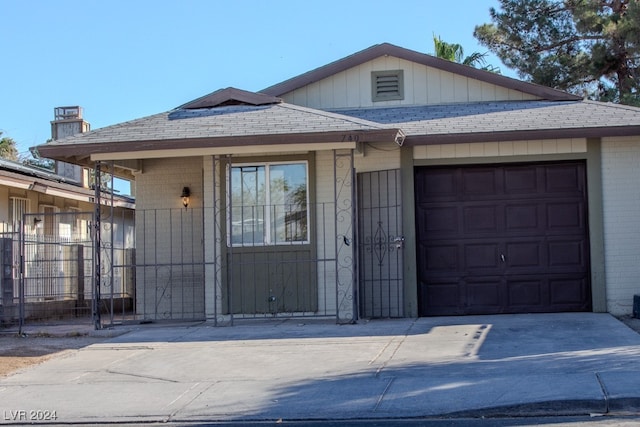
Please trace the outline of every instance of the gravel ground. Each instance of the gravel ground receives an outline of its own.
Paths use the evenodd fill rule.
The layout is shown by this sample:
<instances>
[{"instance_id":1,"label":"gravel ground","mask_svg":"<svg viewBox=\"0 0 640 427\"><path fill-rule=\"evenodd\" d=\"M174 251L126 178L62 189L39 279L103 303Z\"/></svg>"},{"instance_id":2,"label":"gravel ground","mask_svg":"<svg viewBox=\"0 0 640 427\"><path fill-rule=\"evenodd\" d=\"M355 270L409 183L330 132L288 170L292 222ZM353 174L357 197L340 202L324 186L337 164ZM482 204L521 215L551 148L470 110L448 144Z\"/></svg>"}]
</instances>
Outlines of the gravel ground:
<instances>
[{"instance_id":1,"label":"gravel ground","mask_svg":"<svg viewBox=\"0 0 640 427\"><path fill-rule=\"evenodd\" d=\"M48 359L61 356L68 352L76 350L105 340L121 333L126 333L126 329L111 331L96 331L106 333L98 334L93 333L88 330L83 330L79 332L72 326L67 325L67 328L55 328L43 329L51 332L38 332L19 335L14 331L0 329L0 377L8 376L21 369L44 362ZM618 318L629 327L640 334L640 320L629 316Z\"/></svg>"}]
</instances>

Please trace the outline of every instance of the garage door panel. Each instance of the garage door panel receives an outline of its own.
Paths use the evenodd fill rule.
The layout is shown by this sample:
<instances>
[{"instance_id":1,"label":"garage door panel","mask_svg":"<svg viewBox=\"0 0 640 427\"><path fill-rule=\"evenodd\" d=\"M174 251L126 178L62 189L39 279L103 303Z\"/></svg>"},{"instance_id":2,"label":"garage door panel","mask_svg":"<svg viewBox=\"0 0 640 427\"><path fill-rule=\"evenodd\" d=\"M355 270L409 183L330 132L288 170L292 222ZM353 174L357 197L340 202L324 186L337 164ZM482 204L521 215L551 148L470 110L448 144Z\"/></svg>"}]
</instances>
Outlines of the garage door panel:
<instances>
[{"instance_id":1,"label":"garage door panel","mask_svg":"<svg viewBox=\"0 0 640 427\"><path fill-rule=\"evenodd\" d=\"M456 174L457 174L456 170L448 168L438 168L432 170L430 174L420 175L416 180L416 191L424 195L429 199L435 201L453 200L458 197L459 191Z\"/></svg>"},{"instance_id":2,"label":"garage door panel","mask_svg":"<svg viewBox=\"0 0 640 427\"><path fill-rule=\"evenodd\" d=\"M484 277L480 280L472 279L474 278L466 280L466 300L465 305L469 308L478 308L482 307L484 311L494 312L498 311L499 312L504 304L501 298L504 293L502 290L503 286L502 278L498 276L494 277Z\"/></svg>"},{"instance_id":3,"label":"garage door panel","mask_svg":"<svg viewBox=\"0 0 640 427\"><path fill-rule=\"evenodd\" d=\"M497 233L498 231L499 207L490 205L481 205L479 206L467 206L463 208L464 223L463 228L465 234L476 233Z\"/></svg>"},{"instance_id":4,"label":"garage door panel","mask_svg":"<svg viewBox=\"0 0 640 427\"><path fill-rule=\"evenodd\" d=\"M458 208L455 206L441 206L437 207L418 207L418 220L423 225L425 233L426 231L431 236L436 238L438 234L457 235L459 230Z\"/></svg>"},{"instance_id":5,"label":"garage door panel","mask_svg":"<svg viewBox=\"0 0 640 427\"><path fill-rule=\"evenodd\" d=\"M545 172L545 193L557 195L559 194L583 194L585 189L585 180L583 179L584 171L584 166L577 164L559 164L555 165L547 165L544 170Z\"/></svg>"},{"instance_id":6,"label":"garage door panel","mask_svg":"<svg viewBox=\"0 0 640 427\"><path fill-rule=\"evenodd\" d=\"M564 233L581 232L584 228L584 223L585 223L583 214L584 210L584 204L580 201L571 201L569 202L550 202L546 204L548 230L553 231L560 231Z\"/></svg>"},{"instance_id":7,"label":"garage door panel","mask_svg":"<svg viewBox=\"0 0 640 427\"><path fill-rule=\"evenodd\" d=\"M568 306L583 305L588 306L587 295L584 291L586 282L584 277L566 277L562 278L553 278L549 279L549 284L550 302L552 305L563 306Z\"/></svg>"},{"instance_id":8,"label":"garage door panel","mask_svg":"<svg viewBox=\"0 0 640 427\"><path fill-rule=\"evenodd\" d=\"M440 245L432 245L424 247L420 253L425 255L419 259L419 268L421 273L426 274L449 272L456 272L460 271L460 267L459 263L460 259L458 255L459 249L459 245L445 244L444 243Z\"/></svg>"},{"instance_id":9,"label":"garage door panel","mask_svg":"<svg viewBox=\"0 0 640 427\"><path fill-rule=\"evenodd\" d=\"M545 291L545 284L543 280L532 278L528 278L524 279L515 279L507 280L507 290L508 306L515 308L515 311L529 311L533 307L538 307L542 306L545 299L544 295L549 293Z\"/></svg>"},{"instance_id":10,"label":"garage door panel","mask_svg":"<svg viewBox=\"0 0 640 427\"><path fill-rule=\"evenodd\" d=\"M501 260L500 256L498 243L487 242L485 243L473 243L464 245L464 255L465 253L464 265L468 270L481 269L491 269L495 270L499 268ZM460 270L464 270L461 265Z\"/></svg>"},{"instance_id":11,"label":"garage door panel","mask_svg":"<svg viewBox=\"0 0 640 427\"><path fill-rule=\"evenodd\" d=\"M586 263L586 242L581 239L568 241L551 241L548 243L549 263L549 267L556 268L562 268L566 271L583 271Z\"/></svg>"},{"instance_id":12,"label":"garage door panel","mask_svg":"<svg viewBox=\"0 0 640 427\"><path fill-rule=\"evenodd\" d=\"M540 232L542 228L540 210L539 204L533 203L510 204L512 203L506 205L504 209L505 215L505 233L523 232L534 233Z\"/></svg>"},{"instance_id":13,"label":"garage door panel","mask_svg":"<svg viewBox=\"0 0 640 427\"><path fill-rule=\"evenodd\" d=\"M539 266L544 263L544 245L539 241L517 241L506 244L505 259L506 266L509 270L521 268L538 269Z\"/></svg>"},{"instance_id":14,"label":"garage door panel","mask_svg":"<svg viewBox=\"0 0 640 427\"><path fill-rule=\"evenodd\" d=\"M506 194L519 195L527 194L532 195L538 194L539 182L537 169L533 168L513 167L504 167L504 186Z\"/></svg>"},{"instance_id":15,"label":"garage door panel","mask_svg":"<svg viewBox=\"0 0 640 427\"><path fill-rule=\"evenodd\" d=\"M458 280L441 281L433 280L428 285L423 283L420 285L421 293L420 298L425 309L434 315L455 314L453 315L465 314L460 303L460 286Z\"/></svg>"},{"instance_id":16,"label":"garage door panel","mask_svg":"<svg viewBox=\"0 0 640 427\"><path fill-rule=\"evenodd\" d=\"M462 195L478 198L484 195L495 195L498 187L498 175L495 169L491 168L483 169L472 169L462 169Z\"/></svg>"},{"instance_id":17,"label":"garage door panel","mask_svg":"<svg viewBox=\"0 0 640 427\"><path fill-rule=\"evenodd\" d=\"M442 168L416 168L416 182L437 182L445 176L459 181L447 183L447 200L416 192L417 241L420 308L421 315L578 311L591 310L586 187L585 162L565 162L512 165L451 167L445 175ZM435 170L437 177L434 181L426 178ZM422 214L426 206L431 215ZM429 222L428 216L439 220ZM431 194L441 194L432 188Z\"/></svg>"}]
</instances>

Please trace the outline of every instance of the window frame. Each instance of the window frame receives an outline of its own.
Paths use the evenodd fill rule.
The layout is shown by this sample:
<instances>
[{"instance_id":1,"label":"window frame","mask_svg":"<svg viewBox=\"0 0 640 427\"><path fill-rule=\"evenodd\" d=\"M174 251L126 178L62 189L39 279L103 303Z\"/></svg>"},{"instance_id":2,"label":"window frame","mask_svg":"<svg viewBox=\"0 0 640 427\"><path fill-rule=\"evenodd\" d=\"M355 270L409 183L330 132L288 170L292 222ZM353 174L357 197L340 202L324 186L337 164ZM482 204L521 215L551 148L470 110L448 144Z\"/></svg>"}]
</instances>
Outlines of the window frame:
<instances>
[{"instance_id":1,"label":"window frame","mask_svg":"<svg viewBox=\"0 0 640 427\"><path fill-rule=\"evenodd\" d=\"M311 245L311 232L310 225L311 217L310 200L310 160L306 159L281 160L273 161L266 160L258 161L243 160L237 163L230 162L226 166L226 207L225 211L227 232L226 235L227 247L232 248L255 247L273 247ZM271 203L271 186L270 167L280 165L304 165L305 171L306 207L306 235L304 240L294 240L290 241L282 240L274 242L272 230L275 224L271 209L265 209L263 222L264 226L263 237L262 242L244 242L234 243L231 241L232 235L231 231L233 218L232 211L236 206L232 204L233 193L231 188L233 184L232 175L233 168L250 167L264 167L265 173L264 181L266 186L264 207L272 207Z\"/></svg>"}]
</instances>

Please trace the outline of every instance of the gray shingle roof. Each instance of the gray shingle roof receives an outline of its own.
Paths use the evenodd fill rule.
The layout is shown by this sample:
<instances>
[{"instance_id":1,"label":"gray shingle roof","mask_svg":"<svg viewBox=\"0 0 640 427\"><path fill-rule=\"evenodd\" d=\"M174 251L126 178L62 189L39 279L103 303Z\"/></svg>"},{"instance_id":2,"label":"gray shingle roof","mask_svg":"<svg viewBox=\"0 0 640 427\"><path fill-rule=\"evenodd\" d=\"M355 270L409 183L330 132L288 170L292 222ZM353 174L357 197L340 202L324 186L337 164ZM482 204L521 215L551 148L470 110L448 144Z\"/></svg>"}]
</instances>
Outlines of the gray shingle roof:
<instances>
[{"instance_id":1,"label":"gray shingle roof","mask_svg":"<svg viewBox=\"0 0 640 427\"><path fill-rule=\"evenodd\" d=\"M403 130L407 136L407 141L417 143L430 141L434 143L441 139L460 138L464 136L481 141L480 135L486 135L501 139L498 134L522 135L529 132L532 137L541 132L551 135L555 132L560 137L572 134L584 137L613 135L620 134L621 128L637 135L640 130L640 108L616 104L587 101L519 101L515 102L488 102L426 106L356 109L333 111L341 114L399 128Z\"/></svg>"},{"instance_id":2,"label":"gray shingle roof","mask_svg":"<svg viewBox=\"0 0 640 427\"><path fill-rule=\"evenodd\" d=\"M232 105L208 109L178 109L106 127L82 134L78 134L46 144L48 146L75 144L109 143L193 139L271 135L297 134L335 131L342 132L365 131L387 129L388 126L353 117L282 103L263 106Z\"/></svg>"},{"instance_id":3,"label":"gray shingle roof","mask_svg":"<svg viewBox=\"0 0 640 427\"><path fill-rule=\"evenodd\" d=\"M640 108L589 101L505 101L426 106L351 109L329 112L284 103L265 105L225 105L214 108L178 109L76 135L36 147L42 156L61 160L74 157L78 159L98 153L209 147L230 147L246 145L334 142L347 141L343 136L358 133L360 142L393 141L400 129L406 136L405 143L409 145L577 137L584 138L623 135L640 135Z\"/></svg>"}]
</instances>

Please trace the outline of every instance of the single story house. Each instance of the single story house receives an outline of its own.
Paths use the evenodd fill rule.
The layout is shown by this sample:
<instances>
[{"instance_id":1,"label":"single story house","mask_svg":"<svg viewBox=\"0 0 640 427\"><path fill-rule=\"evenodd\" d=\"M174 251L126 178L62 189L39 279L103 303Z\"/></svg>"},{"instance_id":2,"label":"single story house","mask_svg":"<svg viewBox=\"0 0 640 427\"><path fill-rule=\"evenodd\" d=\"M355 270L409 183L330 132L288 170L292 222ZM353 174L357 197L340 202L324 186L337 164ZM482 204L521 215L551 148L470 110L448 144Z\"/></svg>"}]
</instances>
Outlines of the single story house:
<instances>
[{"instance_id":1,"label":"single story house","mask_svg":"<svg viewBox=\"0 0 640 427\"><path fill-rule=\"evenodd\" d=\"M86 166L109 162L117 172L136 181L136 260L137 312L143 318L205 318L222 322L235 317L278 316L335 316L340 323L359 318L584 311L630 314L640 273L640 108L590 101L574 95L440 59L384 42L255 93L232 88L222 89L166 112L36 146L41 156Z\"/></svg>"}]
</instances>

